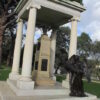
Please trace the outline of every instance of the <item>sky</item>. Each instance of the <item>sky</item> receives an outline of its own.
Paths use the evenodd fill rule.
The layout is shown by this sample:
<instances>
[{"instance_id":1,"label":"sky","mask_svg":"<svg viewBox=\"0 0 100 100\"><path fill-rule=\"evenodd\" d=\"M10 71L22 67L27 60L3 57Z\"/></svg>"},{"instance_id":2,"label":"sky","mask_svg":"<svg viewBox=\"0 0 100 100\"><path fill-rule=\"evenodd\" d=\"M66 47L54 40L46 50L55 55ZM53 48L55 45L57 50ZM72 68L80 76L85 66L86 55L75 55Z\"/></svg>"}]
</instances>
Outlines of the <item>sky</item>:
<instances>
[{"instance_id":1,"label":"sky","mask_svg":"<svg viewBox=\"0 0 100 100\"><path fill-rule=\"evenodd\" d=\"M88 33L93 41L97 40L100 41L100 0L83 0L84 5L86 9L86 11L81 14L81 19L79 23L78 24L78 35L79 35L83 32L84 32Z\"/></svg>"},{"instance_id":2,"label":"sky","mask_svg":"<svg viewBox=\"0 0 100 100\"><path fill-rule=\"evenodd\" d=\"M78 35L81 35L82 32L85 32L90 35L91 39L94 41L98 40L99 42L100 40L100 0L83 0L83 3L86 9L86 11L84 11L81 15L80 22L78 24L78 28L77 26L78 31ZM37 40L41 35L41 30L38 30L36 27L35 38L34 40L36 44ZM51 32L52 31L48 32L48 33L50 37ZM71 26L71 23L70 23L68 24L67 25L67 26Z\"/></svg>"}]
</instances>

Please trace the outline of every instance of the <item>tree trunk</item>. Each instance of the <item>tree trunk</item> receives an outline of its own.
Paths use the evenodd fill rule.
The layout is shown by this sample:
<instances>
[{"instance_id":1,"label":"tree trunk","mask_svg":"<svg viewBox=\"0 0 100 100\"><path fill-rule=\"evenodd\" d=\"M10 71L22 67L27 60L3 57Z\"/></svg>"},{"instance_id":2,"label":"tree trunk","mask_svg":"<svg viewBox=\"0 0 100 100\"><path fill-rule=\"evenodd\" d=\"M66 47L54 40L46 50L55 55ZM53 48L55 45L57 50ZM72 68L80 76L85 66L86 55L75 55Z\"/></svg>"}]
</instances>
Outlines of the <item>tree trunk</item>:
<instances>
[{"instance_id":1,"label":"tree trunk","mask_svg":"<svg viewBox=\"0 0 100 100\"><path fill-rule=\"evenodd\" d=\"M1 68L2 56L2 48L3 36L3 30L4 32L3 28L1 29L0 30L0 66Z\"/></svg>"},{"instance_id":2,"label":"tree trunk","mask_svg":"<svg viewBox=\"0 0 100 100\"><path fill-rule=\"evenodd\" d=\"M12 62L13 58L12 60L13 56L14 49L15 41L15 37L16 37L12 32L11 34L11 43L9 52L7 60L7 66L11 66L13 61Z\"/></svg>"},{"instance_id":3,"label":"tree trunk","mask_svg":"<svg viewBox=\"0 0 100 100\"><path fill-rule=\"evenodd\" d=\"M2 36L0 31L0 65L1 67L1 63L2 55Z\"/></svg>"},{"instance_id":4,"label":"tree trunk","mask_svg":"<svg viewBox=\"0 0 100 100\"><path fill-rule=\"evenodd\" d=\"M6 18L4 14L0 16L0 66L1 68L2 58L2 49L3 37L3 33L5 29L5 27L3 26L6 21Z\"/></svg>"}]
</instances>

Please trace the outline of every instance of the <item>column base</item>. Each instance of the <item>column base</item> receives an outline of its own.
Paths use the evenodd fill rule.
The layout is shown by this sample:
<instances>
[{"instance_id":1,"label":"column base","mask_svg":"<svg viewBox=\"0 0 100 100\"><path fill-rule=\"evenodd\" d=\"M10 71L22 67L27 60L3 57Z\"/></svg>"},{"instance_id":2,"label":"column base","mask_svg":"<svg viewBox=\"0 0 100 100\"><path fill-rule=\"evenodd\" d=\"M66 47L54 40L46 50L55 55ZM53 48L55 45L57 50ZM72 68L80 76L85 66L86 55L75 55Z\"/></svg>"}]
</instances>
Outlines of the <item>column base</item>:
<instances>
[{"instance_id":1,"label":"column base","mask_svg":"<svg viewBox=\"0 0 100 100\"><path fill-rule=\"evenodd\" d=\"M19 89L28 90L33 90L34 88L34 81L26 81L18 80L17 82L17 86Z\"/></svg>"},{"instance_id":2,"label":"column base","mask_svg":"<svg viewBox=\"0 0 100 100\"><path fill-rule=\"evenodd\" d=\"M69 80L65 79L67 80L63 80L62 83L62 87L69 89L70 88L69 84Z\"/></svg>"},{"instance_id":3,"label":"column base","mask_svg":"<svg viewBox=\"0 0 100 100\"><path fill-rule=\"evenodd\" d=\"M56 81L56 76L52 76L52 80Z\"/></svg>"},{"instance_id":4,"label":"column base","mask_svg":"<svg viewBox=\"0 0 100 100\"><path fill-rule=\"evenodd\" d=\"M18 80L20 77L19 73L13 73L12 71L9 75L9 79L12 80Z\"/></svg>"}]
</instances>

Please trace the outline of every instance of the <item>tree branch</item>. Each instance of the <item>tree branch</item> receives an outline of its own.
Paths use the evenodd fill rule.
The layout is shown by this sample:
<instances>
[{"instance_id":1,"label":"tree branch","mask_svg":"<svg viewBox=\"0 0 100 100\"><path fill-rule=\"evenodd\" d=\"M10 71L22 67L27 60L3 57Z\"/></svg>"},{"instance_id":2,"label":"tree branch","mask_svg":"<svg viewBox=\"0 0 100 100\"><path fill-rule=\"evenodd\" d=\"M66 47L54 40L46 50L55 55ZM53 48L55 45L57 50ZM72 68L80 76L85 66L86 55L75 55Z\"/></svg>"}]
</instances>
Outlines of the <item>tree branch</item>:
<instances>
[{"instance_id":1,"label":"tree branch","mask_svg":"<svg viewBox=\"0 0 100 100\"><path fill-rule=\"evenodd\" d=\"M17 20L15 19L12 20L5 25L4 26L5 28L9 26L7 25L9 25L15 22Z\"/></svg>"},{"instance_id":2,"label":"tree branch","mask_svg":"<svg viewBox=\"0 0 100 100\"><path fill-rule=\"evenodd\" d=\"M13 12L12 13L6 16L6 18L8 18L16 14L17 13Z\"/></svg>"}]
</instances>

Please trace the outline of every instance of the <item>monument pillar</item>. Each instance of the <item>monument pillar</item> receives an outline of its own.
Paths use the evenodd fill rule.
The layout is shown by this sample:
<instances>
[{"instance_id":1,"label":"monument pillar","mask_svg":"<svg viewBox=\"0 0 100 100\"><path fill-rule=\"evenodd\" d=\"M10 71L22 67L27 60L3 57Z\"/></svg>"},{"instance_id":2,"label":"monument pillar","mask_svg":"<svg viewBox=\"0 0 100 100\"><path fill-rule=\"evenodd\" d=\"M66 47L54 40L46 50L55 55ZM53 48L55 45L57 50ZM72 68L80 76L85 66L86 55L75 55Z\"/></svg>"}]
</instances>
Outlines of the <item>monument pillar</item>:
<instances>
[{"instance_id":1,"label":"monument pillar","mask_svg":"<svg viewBox=\"0 0 100 100\"><path fill-rule=\"evenodd\" d=\"M17 81L17 87L21 89L27 89L32 90L34 87L34 81L32 81L31 77L32 77L31 73L32 65L32 60L33 52L34 38L35 29L36 19L37 8L35 7L31 7L29 11L29 16L27 28L27 31L25 43L24 53L23 60L22 71L20 79Z\"/></svg>"},{"instance_id":2,"label":"monument pillar","mask_svg":"<svg viewBox=\"0 0 100 100\"><path fill-rule=\"evenodd\" d=\"M69 53L69 58L73 55L77 53L77 22L80 20L78 18L74 18L74 16L71 20L72 24L71 22L71 29L70 40Z\"/></svg>"},{"instance_id":3,"label":"monument pillar","mask_svg":"<svg viewBox=\"0 0 100 100\"><path fill-rule=\"evenodd\" d=\"M13 80L17 80L19 77L19 67L20 59L21 45L22 39L22 35L23 31L22 33L23 29L23 21L20 19L18 19L18 23L17 30L16 39L14 53L14 57L13 61L12 70L10 74L9 75L9 79Z\"/></svg>"},{"instance_id":4,"label":"monument pillar","mask_svg":"<svg viewBox=\"0 0 100 100\"><path fill-rule=\"evenodd\" d=\"M69 58L73 55L77 53L77 22L80 20L76 17L73 17L71 20L71 29L70 40L69 53L69 57L68 55ZM70 74L66 75L66 81L65 79L62 83L62 86L66 88L69 88L69 75Z\"/></svg>"},{"instance_id":5,"label":"monument pillar","mask_svg":"<svg viewBox=\"0 0 100 100\"><path fill-rule=\"evenodd\" d=\"M58 32L54 31L53 30L51 37L51 46L50 50L51 48L50 61L50 69L51 67L50 73L50 75L55 81L54 77L55 79L54 74L54 68L55 70L54 66L55 62L55 58L56 46L56 33Z\"/></svg>"}]
</instances>

